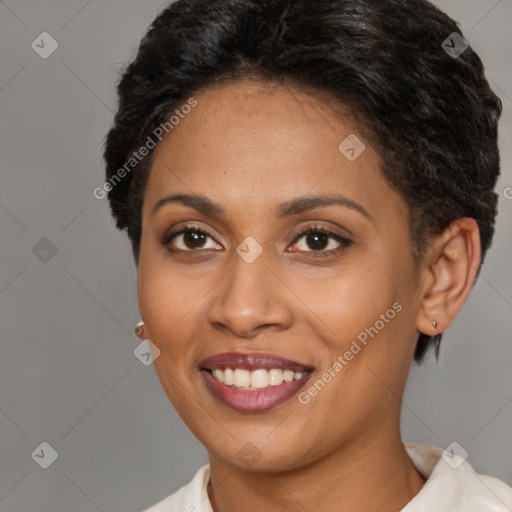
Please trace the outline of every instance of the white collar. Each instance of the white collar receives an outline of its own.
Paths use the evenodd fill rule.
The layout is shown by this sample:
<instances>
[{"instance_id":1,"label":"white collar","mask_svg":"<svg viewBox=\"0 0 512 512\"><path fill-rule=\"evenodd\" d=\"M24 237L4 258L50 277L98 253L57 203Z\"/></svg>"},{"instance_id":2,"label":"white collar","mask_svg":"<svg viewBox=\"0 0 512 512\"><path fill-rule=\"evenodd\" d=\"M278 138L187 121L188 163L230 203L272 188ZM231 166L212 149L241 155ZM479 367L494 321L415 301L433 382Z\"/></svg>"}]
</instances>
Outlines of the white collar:
<instances>
[{"instance_id":1,"label":"white collar","mask_svg":"<svg viewBox=\"0 0 512 512\"><path fill-rule=\"evenodd\" d=\"M512 488L496 478L477 474L467 460L459 456L448 453L437 447L410 443L405 443L406 450L414 465L427 480L420 491L400 512L512 512ZM209 465L205 465L198 470L191 481L173 494L143 512L213 512L207 493L207 486L210 476Z\"/></svg>"},{"instance_id":2,"label":"white collar","mask_svg":"<svg viewBox=\"0 0 512 512\"><path fill-rule=\"evenodd\" d=\"M495 478L484 475L478 475L466 459L456 454L445 451L437 447L410 443L406 443L405 447L410 458L417 469L427 480L425 484L417 495L403 508L401 512L431 512L435 508L435 512L512 512L512 489L503 482Z\"/></svg>"}]
</instances>

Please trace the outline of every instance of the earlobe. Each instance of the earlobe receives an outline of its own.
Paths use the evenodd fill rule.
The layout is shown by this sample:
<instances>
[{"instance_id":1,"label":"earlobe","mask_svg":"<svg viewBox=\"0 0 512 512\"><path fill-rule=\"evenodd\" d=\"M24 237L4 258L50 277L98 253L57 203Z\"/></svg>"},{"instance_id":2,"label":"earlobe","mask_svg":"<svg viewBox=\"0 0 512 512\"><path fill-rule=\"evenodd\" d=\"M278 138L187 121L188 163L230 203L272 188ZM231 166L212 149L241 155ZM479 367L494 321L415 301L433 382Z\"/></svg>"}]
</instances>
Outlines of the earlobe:
<instances>
[{"instance_id":1,"label":"earlobe","mask_svg":"<svg viewBox=\"0 0 512 512\"><path fill-rule=\"evenodd\" d=\"M481 260L480 238L477 222L470 218L462 218L452 222L448 228L440 235L432 243L425 260L428 265L428 277L423 293L417 325L417 331L433 336L442 332L448 327L460 310L473 286Z\"/></svg>"}]
</instances>

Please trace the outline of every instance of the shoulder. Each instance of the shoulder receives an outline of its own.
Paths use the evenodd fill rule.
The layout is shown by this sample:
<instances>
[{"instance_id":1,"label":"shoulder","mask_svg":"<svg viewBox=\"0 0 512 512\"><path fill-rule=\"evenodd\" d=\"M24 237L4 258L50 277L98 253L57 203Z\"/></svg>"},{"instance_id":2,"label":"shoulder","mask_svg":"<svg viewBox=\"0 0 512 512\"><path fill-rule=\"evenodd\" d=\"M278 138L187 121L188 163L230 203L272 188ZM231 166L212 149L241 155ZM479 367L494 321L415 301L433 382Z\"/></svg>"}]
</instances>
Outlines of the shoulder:
<instances>
[{"instance_id":1,"label":"shoulder","mask_svg":"<svg viewBox=\"0 0 512 512\"><path fill-rule=\"evenodd\" d=\"M466 512L506 512L512 510L512 488L500 480L490 476L478 474L464 456L456 454L453 450L447 451L437 447L414 444L405 444L407 451L416 468L427 480L422 489L403 510L403 512L421 512L434 509L439 512L451 512L460 510Z\"/></svg>"},{"instance_id":2,"label":"shoulder","mask_svg":"<svg viewBox=\"0 0 512 512\"><path fill-rule=\"evenodd\" d=\"M205 465L198 470L190 482L169 496L151 506L142 512L212 512L206 489L209 478L209 465Z\"/></svg>"}]
</instances>

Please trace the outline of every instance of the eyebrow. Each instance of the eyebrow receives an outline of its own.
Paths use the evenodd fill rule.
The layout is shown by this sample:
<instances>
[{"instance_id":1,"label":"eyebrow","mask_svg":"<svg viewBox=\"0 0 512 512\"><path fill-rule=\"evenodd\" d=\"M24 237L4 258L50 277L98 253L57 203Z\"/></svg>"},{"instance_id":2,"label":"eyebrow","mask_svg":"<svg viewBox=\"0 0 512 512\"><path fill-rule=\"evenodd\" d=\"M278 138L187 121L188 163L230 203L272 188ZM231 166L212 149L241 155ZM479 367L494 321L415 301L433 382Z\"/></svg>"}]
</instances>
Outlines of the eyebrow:
<instances>
[{"instance_id":1,"label":"eyebrow","mask_svg":"<svg viewBox=\"0 0 512 512\"><path fill-rule=\"evenodd\" d=\"M298 214L321 207L336 205L344 207L358 212L370 220L373 220L371 216L366 209L359 204L347 198L340 194L322 194L318 195L300 196L291 200L281 203L276 210L276 216L281 219L290 216ZM226 217L225 211L222 206L214 202L205 196L196 194L176 194L163 197L153 207L151 213L152 216L163 206L170 203L179 203L192 208L204 214L219 217Z\"/></svg>"}]
</instances>

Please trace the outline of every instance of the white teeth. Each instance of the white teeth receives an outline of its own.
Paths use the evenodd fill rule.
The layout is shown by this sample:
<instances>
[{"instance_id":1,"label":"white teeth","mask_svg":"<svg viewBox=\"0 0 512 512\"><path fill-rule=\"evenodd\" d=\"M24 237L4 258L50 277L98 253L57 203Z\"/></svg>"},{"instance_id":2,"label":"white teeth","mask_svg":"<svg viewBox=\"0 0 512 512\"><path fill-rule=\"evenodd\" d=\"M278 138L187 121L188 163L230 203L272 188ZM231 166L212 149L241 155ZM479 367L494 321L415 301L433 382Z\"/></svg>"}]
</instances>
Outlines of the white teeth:
<instances>
[{"instance_id":1,"label":"white teeth","mask_svg":"<svg viewBox=\"0 0 512 512\"><path fill-rule=\"evenodd\" d=\"M280 369L272 369L268 372L269 376L270 385L278 385L282 384L283 380L283 371Z\"/></svg>"},{"instance_id":2,"label":"white teeth","mask_svg":"<svg viewBox=\"0 0 512 512\"><path fill-rule=\"evenodd\" d=\"M305 372L294 372L291 370L285 370L274 368L269 370L263 369L259 369L252 371L239 368L233 369L229 368L223 369L216 368L211 371L215 379L226 385L242 389L263 389L272 386L280 385L284 382L290 382L301 379L305 374Z\"/></svg>"},{"instance_id":3,"label":"white teeth","mask_svg":"<svg viewBox=\"0 0 512 512\"><path fill-rule=\"evenodd\" d=\"M224 375L224 384L229 385L234 385L234 373L232 369L228 368L226 368L223 373ZM222 372L222 370L218 370L221 372ZM217 376L215 375L214 375L215 377Z\"/></svg>"},{"instance_id":4,"label":"white teeth","mask_svg":"<svg viewBox=\"0 0 512 512\"><path fill-rule=\"evenodd\" d=\"M238 368L234 370L234 385L237 387L249 387L251 384L251 374L252 373L247 370Z\"/></svg>"},{"instance_id":5,"label":"white teeth","mask_svg":"<svg viewBox=\"0 0 512 512\"><path fill-rule=\"evenodd\" d=\"M285 382L289 382L293 381L294 377L294 372L290 370L284 370L283 375L283 379Z\"/></svg>"},{"instance_id":6,"label":"white teeth","mask_svg":"<svg viewBox=\"0 0 512 512\"><path fill-rule=\"evenodd\" d=\"M251 372L251 386L257 389L265 388L269 386L269 374L267 370L263 369L259 369Z\"/></svg>"}]
</instances>

